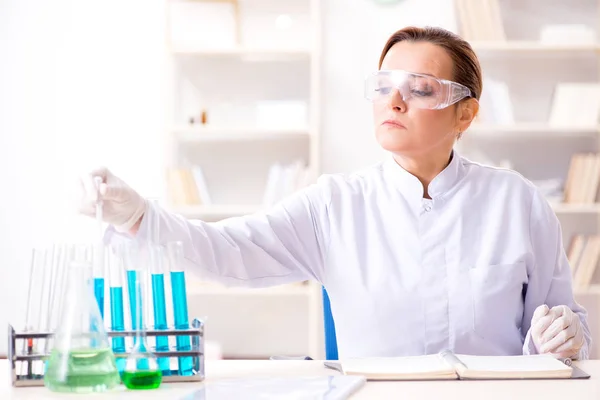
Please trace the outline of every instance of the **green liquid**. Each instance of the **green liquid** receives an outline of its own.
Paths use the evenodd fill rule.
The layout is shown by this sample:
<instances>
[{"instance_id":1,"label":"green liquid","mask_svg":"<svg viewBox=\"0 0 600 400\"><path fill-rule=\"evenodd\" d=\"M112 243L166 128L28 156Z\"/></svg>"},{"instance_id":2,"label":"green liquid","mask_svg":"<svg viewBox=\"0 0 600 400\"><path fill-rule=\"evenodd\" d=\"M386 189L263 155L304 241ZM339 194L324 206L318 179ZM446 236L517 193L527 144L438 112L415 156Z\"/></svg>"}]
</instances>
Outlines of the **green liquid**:
<instances>
[{"instance_id":1,"label":"green liquid","mask_svg":"<svg viewBox=\"0 0 600 400\"><path fill-rule=\"evenodd\" d=\"M122 374L122 379L125 386L130 389L154 389L159 387L161 383L162 379L162 374L160 370L154 371L144 371L132 372L124 371Z\"/></svg>"},{"instance_id":2,"label":"green liquid","mask_svg":"<svg viewBox=\"0 0 600 400\"><path fill-rule=\"evenodd\" d=\"M99 392L109 390L120 384L120 378L116 367L114 355L109 347L104 349L79 349L73 350L68 353L62 353L57 350L53 350L47 363L47 370L45 374L44 381L45 386L52 391L59 392L76 392L80 393Z\"/></svg>"}]
</instances>

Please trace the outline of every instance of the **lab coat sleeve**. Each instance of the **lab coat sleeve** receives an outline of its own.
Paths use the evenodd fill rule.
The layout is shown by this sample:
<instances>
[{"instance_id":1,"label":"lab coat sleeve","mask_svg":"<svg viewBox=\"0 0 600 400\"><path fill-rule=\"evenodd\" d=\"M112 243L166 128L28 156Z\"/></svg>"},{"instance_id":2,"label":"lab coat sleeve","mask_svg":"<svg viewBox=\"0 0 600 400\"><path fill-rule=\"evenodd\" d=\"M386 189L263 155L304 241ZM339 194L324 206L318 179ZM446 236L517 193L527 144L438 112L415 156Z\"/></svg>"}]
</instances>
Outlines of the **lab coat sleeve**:
<instances>
[{"instance_id":1,"label":"lab coat sleeve","mask_svg":"<svg viewBox=\"0 0 600 400\"><path fill-rule=\"evenodd\" d=\"M149 237L149 222L158 217L159 240L161 244L177 241L182 243L186 269L201 279L217 282L228 286L263 287L307 280L322 280L328 233L327 211L330 201L330 186L326 177L321 177L317 183L285 199L267 211L210 223L197 220L190 220L149 203L135 240L144 244Z\"/></svg>"},{"instance_id":2,"label":"lab coat sleeve","mask_svg":"<svg viewBox=\"0 0 600 400\"><path fill-rule=\"evenodd\" d=\"M572 288L571 269L563 245L561 226L554 212L544 197L536 190L532 201L530 219L530 230L532 262L528 269L529 278L524 300L524 314L522 324L522 332L526 332L523 349L523 354L535 354L537 351L531 337L531 319L536 308L544 303L550 308L559 305L566 305L579 317L584 331L585 343L577 358L582 359L588 359L591 345L591 336L587 321L587 311L575 301Z\"/></svg>"}]
</instances>

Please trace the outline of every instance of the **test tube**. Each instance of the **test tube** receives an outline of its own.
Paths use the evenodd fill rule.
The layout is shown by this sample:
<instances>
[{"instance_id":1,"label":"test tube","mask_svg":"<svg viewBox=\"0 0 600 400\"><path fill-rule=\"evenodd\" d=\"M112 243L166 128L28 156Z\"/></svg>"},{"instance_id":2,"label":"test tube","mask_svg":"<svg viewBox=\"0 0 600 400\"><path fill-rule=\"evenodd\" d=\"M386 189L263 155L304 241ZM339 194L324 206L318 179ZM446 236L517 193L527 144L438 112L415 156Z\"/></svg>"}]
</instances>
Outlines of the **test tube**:
<instances>
[{"instance_id":1,"label":"test tube","mask_svg":"<svg viewBox=\"0 0 600 400\"><path fill-rule=\"evenodd\" d=\"M134 243L128 243L123 245L124 257L124 268L126 272L127 282L127 288L129 303L129 308L131 320L131 329L136 331L139 320L138 313L138 305L137 307L138 298L137 294L139 271L139 250Z\"/></svg>"},{"instance_id":2,"label":"test tube","mask_svg":"<svg viewBox=\"0 0 600 400\"><path fill-rule=\"evenodd\" d=\"M152 292L153 306L154 328L157 330L167 330L168 328L166 312L164 274L165 270L164 261L164 249L160 246L159 235L158 199L149 199L150 205L154 212L150 212L146 214L148 218L148 236ZM169 351L169 341L168 336L156 336L155 341L157 351ZM157 360L163 375L170 375L171 370L169 358L162 357Z\"/></svg>"},{"instance_id":3,"label":"test tube","mask_svg":"<svg viewBox=\"0 0 600 400\"><path fill-rule=\"evenodd\" d=\"M64 264L65 258L67 254L67 249L65 245L59 244L55 244L53 248L47 268L50 268L49 279L49 290L47 294L46 303L47 311L45 324L41 330L50 332L54 331L58 323L59 315L58 303L62 292L62 279L65 271ZM45 343L44 351L47 355L51 349L53 340L50 337Z\"/></svg>"},{"instance_id":4,"label":"test tube","mask_svg":"<svg viewBox=\"0 0 600 400\"><path fill-rule=\"evenodd\" d=\"M110 326L112 331L125 331L124 316L123 289L124 257L122 247L117 248L112 248L108 253L108 270L109 288L110 310ZM113 337L111 345L114 353L125 353L125 337ZM125 367L125 358L117 358L116 362L119 373L122 373Z\"/></svg>"},{"instance_id":5,"label":"test tube","mask_svg":"<svg viewBox=\"0 0 600 400\"><path fill-rule=\"evenodd\" d=\"M102 177L95 177L94 179L97 191L97 198L95 208L95 213L97 228L97 236L94 254L93 267L94 291L95 297L97 301L100 312L101 318L104 319L104 292L105 288L104 275L104 265L105 247L103 241L103 203L100 192L100 186L102 183Z\"/></svg>"},{"instance_id":6,"label":"test tube","mask_svg":"<svg viewBox=\"0 0 600 400\"><path fill-rule=\"evenodd\" d=\"M147 313L148 308L147 305L148 300L146 296L148 285L147 273L150 268L143 268L142 249L137 246L137 244L130 242L125 245L125 254L128 296L129 300L132 330L145 330L148 318ZM133 340L134 349L143 336L136 335ZM143 368L147 368L148 364L148 359L140 361L139 367ZM147 351L143 340L138 350L142 352Z\"/></svg>"},{"instance_id":7,"label":"test tube","mask_svg":"<svg viewBox=\"0 0 600 400\"><path fill-rule=\"evenodd\" d=\"M167 330L168 328L166 312L164 274L164 252L162 247L158 246L151 246L151 273L152 291L153 305L154 327L157 330ZM156 336L156 351L169 351L169 343L168 336ZM164 375L170 375L170 363L168 357L161 357L157 359L159 367Z\"/></svg>"},{"instance_id":8,"label":"test tube","mask_svg":"<svg viewBox=\"0 0 600 400\"><path fill-rule=\"evenodd\" d=\"M32 252L29 281L25 319L25 332L32 332L38 329L37 321L40 310L38 307L38 297L40 297L43 289L43 279L45 252L41 249L34 249ZM32 355L35 351L35 347L34 339L28 338L23 344L22 353ZM31 378L33 374L33 361L24 361L21 365L21 375L26 375Z\"/></svg>"},{"instance_id":9,"label":"test tube","mask_svg":"<svg viewBox=\"0 0 600 400\"><path fill-rule=\"evenodd\" d=\"M175 325L175 329L189 329L186 286L185 281L185 274L183 268L183 247L181 242L172 242L167 244L167 252L169 260L169 265L172 289L172 293ZM178 372L180 376L189 376L193 374L193 362L192 357L187 356L178 358ZM190 336L177 336L176 341L176 347L178 351L191 351Z\"/></svg>"}]
</instances>

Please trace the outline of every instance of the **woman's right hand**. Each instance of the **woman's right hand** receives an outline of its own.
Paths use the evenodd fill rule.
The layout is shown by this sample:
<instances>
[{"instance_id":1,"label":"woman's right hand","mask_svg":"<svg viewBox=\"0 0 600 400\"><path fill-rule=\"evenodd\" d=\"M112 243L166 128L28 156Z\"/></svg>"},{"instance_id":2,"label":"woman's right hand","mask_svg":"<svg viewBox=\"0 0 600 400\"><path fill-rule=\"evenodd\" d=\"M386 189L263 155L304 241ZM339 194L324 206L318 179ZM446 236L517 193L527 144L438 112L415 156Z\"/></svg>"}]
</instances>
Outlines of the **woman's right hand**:
<instances>
[{"instance_id":1,"label":"woman's right hand","mask_svg":"<svg viewBox=\"0 0 600 400\"><path fill-rule=\"evenodd\" d=\"M79 209L80 213L94 218L96 214L96 206L99 194L103 207L102 211L103 221L114 226L117 231L133 233L137 230L140 221L146 210L146 200L122 180L113 174L105 167L100 167L81 177L80 182L82 194ZM101 183L97 188L96 180Z\"/></svg>"}]
</instances>

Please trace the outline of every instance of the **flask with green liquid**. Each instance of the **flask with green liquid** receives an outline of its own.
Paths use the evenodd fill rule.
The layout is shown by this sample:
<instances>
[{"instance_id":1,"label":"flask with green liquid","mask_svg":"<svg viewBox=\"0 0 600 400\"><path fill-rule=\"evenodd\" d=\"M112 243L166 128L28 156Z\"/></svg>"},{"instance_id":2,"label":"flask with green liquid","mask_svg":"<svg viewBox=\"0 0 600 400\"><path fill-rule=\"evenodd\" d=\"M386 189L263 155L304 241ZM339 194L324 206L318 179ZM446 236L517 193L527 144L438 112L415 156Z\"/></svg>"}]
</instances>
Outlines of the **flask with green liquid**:
<instances>
[{"instance_id":1,"label":"flask with green liquid","mask_svg":"<svg viewBox=\"0 0 600 400\"><path fill-rule=\"evenodd\" d=\"M108 339L94 293L91 263L76 261L70 264L68 271L68 286L63 300L60 320L54 338L54 345L47 363L44 378L44 383L46 387L55 392L75 392L80 393L101 392L109 390L120 384L120 378L115 361L115 357L109 345Z\"/></svg>"}]
</instances>

